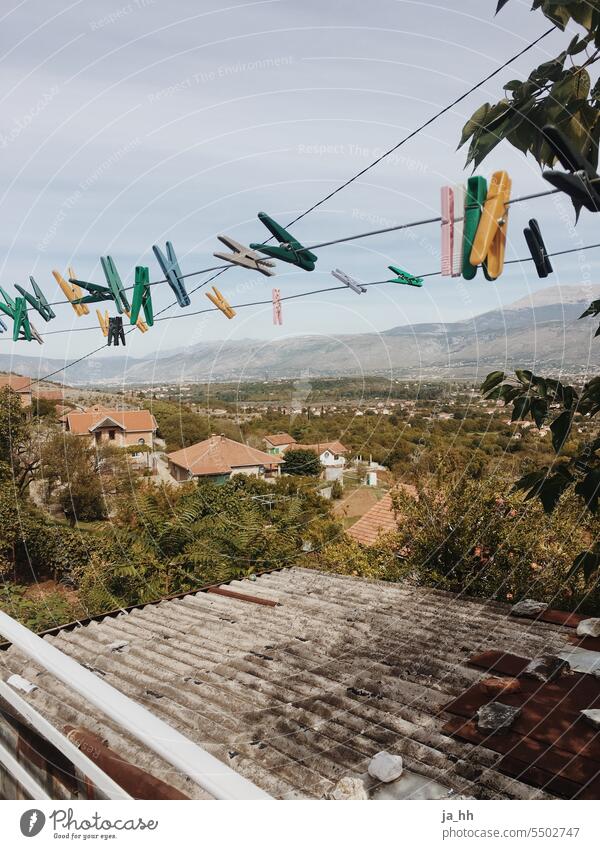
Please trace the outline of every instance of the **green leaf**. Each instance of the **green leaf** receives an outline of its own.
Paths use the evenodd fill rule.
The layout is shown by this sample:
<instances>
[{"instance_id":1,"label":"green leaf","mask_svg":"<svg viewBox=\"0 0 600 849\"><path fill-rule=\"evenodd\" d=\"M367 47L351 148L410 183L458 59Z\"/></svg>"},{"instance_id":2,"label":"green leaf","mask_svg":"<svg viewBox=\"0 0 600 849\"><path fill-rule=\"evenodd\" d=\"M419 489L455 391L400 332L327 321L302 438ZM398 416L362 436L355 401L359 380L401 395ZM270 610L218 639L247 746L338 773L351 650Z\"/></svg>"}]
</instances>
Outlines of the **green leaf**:
<instances>
[{"instance_id":1,"label":"green leaf","mask_svg":"<svg viewBox=\"0 0 600 849\"><path fill-rule=\"evenodd\" d=\"M518 380L524 385L529 386L531 382L533 377L533 373L531 371L523 369L515 369L515 374Z\"/></svg>"},{"instance_id":2,"label":"green leaf","mask_svg":"<svg viewBox=\"0 0 600 849\"><path fill-rule=\"evenodd\" d=\"M583 571L584 577L587 582L595 571L600 567L600 555L592 551L585 551L578 554L575 558L567 576L568 579L576 576L579 571Z\"/></svg>"},{"instance_id":3,"label":"green leaf","mask_svg":"<svg viewBox=\"0 0 600 849\"><path fill-rule=\"evenodd\" d=\"M571 429L573 415L570 410L565 410L554 420L550 426L550 429L552 433L552 441L553 447L556 453L560 451L568 437Z\"/></svg>"},{"instance_id":4,"label":"green leaf","mask_svg":"<svg viewBox=\"0 0 600 849\"><path fill-rule=\"evenodd\" d=\"M600 496L600 471L596 470L591 470L586 475L575 487L575 493L583 498L586 505L592 514L596 514L598 507L598 500Z\"/></svg>"},{"instance_id":5,"label":"green leaf","mask_svg":"<svg viewBox=\"0 0 600 849\"><path fill-rule=\"evenodd\" d=\"M477 130L482 128L484 119L491 108L490 103L485 103L477 109L463 127L461 138L457 149L459 149Z\"/></svg>"},{"instance_id":6,"label":"green leaf","mask_svg":"<svg viewBox=\"0 0 600 849\"><path fill-rule=\"evenodd\" d=\"M486 394L497 386L504 381L505 377L505 373L501 371L495 371L488 374L481 386L480 390L482 394Z\"/></svg>"},{"instance_id":7,"label":"green leaf","mask_svg":"<svg viewBox=\"0 0 600 849\"><path fill-rule=\"evenodd\" d=\"M539 429L542 426L548 414L548 402L542 398L534 398L531 403L531 412L532 418Z\"/></svg>"},{"instance_id":8,"label":"green leaf","mask_svg":"<svg viewBox=\"0 0 600 849\"><path fill-rule=\"evenodd\" d=\"M527 416L530 409L531 403L529 395L523 395L514 400L513 410L511 418L512 422L524 420Z\"/></svg>"}]
</instances>

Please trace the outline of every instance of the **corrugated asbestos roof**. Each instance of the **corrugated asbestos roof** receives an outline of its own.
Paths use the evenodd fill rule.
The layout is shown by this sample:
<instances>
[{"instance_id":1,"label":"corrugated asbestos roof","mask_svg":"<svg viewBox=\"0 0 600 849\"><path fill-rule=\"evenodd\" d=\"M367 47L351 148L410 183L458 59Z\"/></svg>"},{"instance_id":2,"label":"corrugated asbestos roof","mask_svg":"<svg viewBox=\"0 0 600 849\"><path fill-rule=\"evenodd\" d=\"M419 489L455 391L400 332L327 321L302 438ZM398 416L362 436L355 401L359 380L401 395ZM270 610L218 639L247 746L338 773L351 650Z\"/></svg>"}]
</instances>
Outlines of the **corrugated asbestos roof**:
<instances>
[{"instance_id":1,"label":"corrugated asbestos roof","mask_svg":"<svg viewBox=\"0 0 600 849\"><path fill-rule=\"evenodd\" d=\"M404 584L392 584L296 568L230 583L226 589L278 603L271 607L227 595L199 592L79 626L45 638L191 738L277 798L323 797L341 777L364 774L370 757L382 749L403 755L406 769L425 779L434 795L441 785L456 793L478 798L548 798L544 792L498 771L501 753L454 737L443 728L450 716L443 708L487 674L466 664L475 653L493 650L529 657L566 648L569 630L558 625L509 617L507 605L491 604ZM63 685L11 647L0 654L0 672L4 679L16 672L38 685L26 698L59 729L70 723L98 734L119 754L195 798L202 798L201 791ZM119 641L128 641L121 650L110 650Z\"/></svg>"}]
</instances>

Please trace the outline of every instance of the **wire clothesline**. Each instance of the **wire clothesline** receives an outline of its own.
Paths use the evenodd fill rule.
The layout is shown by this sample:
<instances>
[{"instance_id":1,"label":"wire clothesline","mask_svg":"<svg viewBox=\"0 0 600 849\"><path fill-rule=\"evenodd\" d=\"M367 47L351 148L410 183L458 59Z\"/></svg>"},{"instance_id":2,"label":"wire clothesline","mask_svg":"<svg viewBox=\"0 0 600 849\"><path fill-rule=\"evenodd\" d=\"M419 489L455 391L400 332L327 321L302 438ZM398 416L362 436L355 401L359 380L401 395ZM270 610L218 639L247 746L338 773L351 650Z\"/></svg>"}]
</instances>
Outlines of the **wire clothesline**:
<instances>
[{"instance_id":1,"label":"wire clothesline","mask_svg":"<svg viewBox=\"0 0 600 849\"><path fill-rule=\"evenodd\" d=\"M290 227L316 209L365 174L438 119L449 111L523 55L533 48L557 28L552 26L485 77L432 116L373 161L288 223L285 227ZM42 377L32 380L32 385L49 379L104 349L104 344L66 364L60 368ZM213 267L203 272L193 272L181 277L189 277L212 271L216 271L212 276L200 283L187 294L190 295L207 285L215 279L225 273L233 266L229 264L223 267ZM155 320L162 314L176 305L178 301L174 301L156 313ZM131 326L126 332L128 334L136 328ZM199 312L213 312L212 308ZM287 296L283 299L287 300L296 296ZM191 315L199 313L185 313L185 315ZM345 287L331 287L336 289Z\"/></svg>"}]
</instances>

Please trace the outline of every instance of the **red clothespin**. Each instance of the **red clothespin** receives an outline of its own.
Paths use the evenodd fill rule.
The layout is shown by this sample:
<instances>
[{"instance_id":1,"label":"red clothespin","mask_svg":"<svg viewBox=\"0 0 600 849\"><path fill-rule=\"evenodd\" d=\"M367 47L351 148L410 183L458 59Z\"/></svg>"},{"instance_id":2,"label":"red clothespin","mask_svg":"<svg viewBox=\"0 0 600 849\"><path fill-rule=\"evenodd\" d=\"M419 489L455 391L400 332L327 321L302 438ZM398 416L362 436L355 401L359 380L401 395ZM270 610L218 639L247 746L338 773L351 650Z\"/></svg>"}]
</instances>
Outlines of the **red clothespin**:
<instances>
[{"instance_id":1,"label":"red clothespin","mask_svg":"<svg viewBox=\"0 0 600 849\"><path fill-rule=\"evenodd\" d=\"M273 288L272 292L273 312L273 325L283 325L282 316L282 309L280 295L280 288Z\"/></svg>"}]
</instances>

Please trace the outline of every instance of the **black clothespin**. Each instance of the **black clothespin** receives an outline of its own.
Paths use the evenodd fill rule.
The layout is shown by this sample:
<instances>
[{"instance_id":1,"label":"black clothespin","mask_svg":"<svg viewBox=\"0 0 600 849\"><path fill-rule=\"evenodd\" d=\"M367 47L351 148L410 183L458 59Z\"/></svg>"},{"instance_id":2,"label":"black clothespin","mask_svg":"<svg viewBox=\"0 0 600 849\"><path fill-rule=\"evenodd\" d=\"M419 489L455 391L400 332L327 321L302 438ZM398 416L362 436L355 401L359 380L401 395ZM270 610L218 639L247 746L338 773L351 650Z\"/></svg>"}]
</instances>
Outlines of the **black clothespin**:
<instances>
[{"instance_id":1,"label":"black clothespin","mask_svg":"<svg viewBox=\"0 0 600 849\"><path fill-rule=\"evenodd\" d=\"M556 127L552 125L546 125L543 129L543 136L555 155L568 173L552 170L543 171L543 177L556 188L569 195L575 208L577 220L582 207L594 212L600 211L600 178L591 164L571 143L567 137Z\"/></svg>"},{"instance_id":2,"label":"black clothespin","mask_svg":"<svg viewBox=\"0 0 600 849\"><path fill-rule=\"evenodd\" d=\"M109 346L113 344L118 347L120 339L122 345L125 346L125 336L123 326L123 320L121 316L109 317L108 339L107 344Z\"/></svg>"},{"instance_id":3,"label":"black clothespin","mask_svg":"<svg viewBox=\"0 0 600 849\"><path fill-rule=\"evenodd\" d=\"M536 219L530 219L528 227L524 229L524 235L538 274L538 277L543 278L547 277L553 270L542 236L540 228Z\"/></svg>"}]
</instances>

